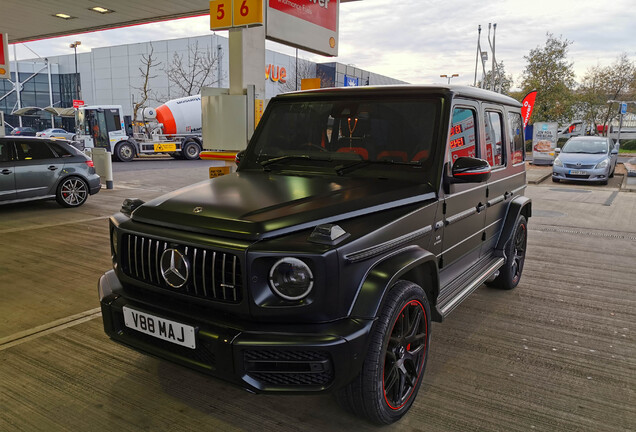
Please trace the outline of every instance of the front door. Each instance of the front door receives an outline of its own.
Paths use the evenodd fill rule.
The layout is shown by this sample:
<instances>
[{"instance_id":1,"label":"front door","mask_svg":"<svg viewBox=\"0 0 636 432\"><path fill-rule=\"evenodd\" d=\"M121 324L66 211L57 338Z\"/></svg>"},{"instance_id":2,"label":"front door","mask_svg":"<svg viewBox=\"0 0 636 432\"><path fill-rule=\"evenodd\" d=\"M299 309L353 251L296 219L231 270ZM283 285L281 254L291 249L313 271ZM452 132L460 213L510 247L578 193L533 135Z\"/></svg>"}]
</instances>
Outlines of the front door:
<instances>
[{"instance_id":1,"label":"front door","mask_svg":"<svg viewBox=\"0 0 636 432\"><path fill-rule=\"evenodd\" d=\"M465 184L458 183L449 184L445 194L444 203L444 223L442 265L444 269L441 283L445 284L458 276L452 269L455 264L459 264L457 268L465 269L474 263L479 259L485 216L487 186L485 182ZM452 113L451 126L447 143L445 172L449 176L452 165L459 157L480 157L480 135L479 131L482 127L478 119L478 105L471 101L456 101Z\"/></svg>"},{"instance_id":2,"label":"front door","mask_svg":"<svg viewBox=\"0 0 636 432\"><path fill-rule=\"evenodd\" d=\"M45 141L16 141L17 158L15 162L15 175L16 197L18 199L46 196L55 194L54 186L64 166L63 161L54 154Z\"/></svg>"}]
</instances>

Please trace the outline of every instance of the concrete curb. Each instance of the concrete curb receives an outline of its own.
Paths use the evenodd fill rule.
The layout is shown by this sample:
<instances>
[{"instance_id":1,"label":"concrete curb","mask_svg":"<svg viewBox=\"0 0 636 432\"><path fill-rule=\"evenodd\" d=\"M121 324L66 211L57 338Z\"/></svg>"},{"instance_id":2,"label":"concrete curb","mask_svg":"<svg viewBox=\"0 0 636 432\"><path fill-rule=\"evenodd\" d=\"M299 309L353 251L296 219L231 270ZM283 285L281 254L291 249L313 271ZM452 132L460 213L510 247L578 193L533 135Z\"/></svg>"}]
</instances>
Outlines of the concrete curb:
<instances>
[{"instance_id":1,"label":"concrete curb","mask_svg":"<svg viewBox=\"0 0 636 432\"><path fill-rule=\"evenodd\" d=\"M552 173L551 171L549 172L544 174L537 178L531 179L527 179L527 183L530 184L538 184L542 182L548 178L551 177Z\"/></svg>"}]
</instances>

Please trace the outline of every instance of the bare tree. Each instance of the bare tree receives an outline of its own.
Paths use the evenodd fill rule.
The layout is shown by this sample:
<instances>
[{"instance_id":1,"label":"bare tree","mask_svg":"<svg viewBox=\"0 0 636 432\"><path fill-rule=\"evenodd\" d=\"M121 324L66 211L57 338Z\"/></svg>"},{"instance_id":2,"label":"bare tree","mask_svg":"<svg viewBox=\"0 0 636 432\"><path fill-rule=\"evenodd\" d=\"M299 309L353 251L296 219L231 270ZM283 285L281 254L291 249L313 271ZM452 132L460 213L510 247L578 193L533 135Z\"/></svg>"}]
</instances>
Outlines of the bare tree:
<instances>
[{"instance_id":1,"label":"bare tree","mask_svg":"<svg viewBox=\"0 0 636 432\"><path fill-rule=\"evenodd\" d=\"M618 110L615 104L608 104L607 100L629 100L636 97L636 64L628 59L627 54L623 53L614 63L606 67L597 66L589 69L583 79L577 95L577 106L584 120L593 125L608 125L618 114Z\"/></svg>"},{"instance_id":2,"label":"bare tree","mask_svg":"<svg viewBox=\"0 0 636 432\"><path fill-rule=\"evenodd\" d=\"M158 67L162 63L157 61L156 57L154 55L154 48L150 42L150 51L147 55L142 53L141 60L141 65L139 68L140 74L143 82L141 87L132 87L140 92L140 98L133 106L133 122L136 122L139 111L143 108L148 100L152 95L152 91L149 86L150 80L157 77L157 75L151 75L151 69L154 67Z\"/></svg>"},{"instance_id":3,"label":"bare tree","mask_svg":"<svg viewBox=\"0 0 636 432\"><path fill-rule=\"evenodd\" d=\"M222 58L208 48L200 50L198 41L193 45L189 45L187 53L183 54L174 53L171 64L166 70L166 73L170 82L177 94L171 96L182 97L201 93L201 87L210 86L219 82L218 70Z\"/></svg>"},{"instance_id":4,"label":"bare tree","mask_svg":"<svg viewBox=\"0 0 636 432\"><path fill-rule=\"evenodd\" d=\"M311 78L317 78L316 65L310 61L298 58L297 67L295 63L287 73L286 81L279 86L283 92L287 92L299 90L301 89L301 83L302 79Z\"/></svg>"}]
</instances>

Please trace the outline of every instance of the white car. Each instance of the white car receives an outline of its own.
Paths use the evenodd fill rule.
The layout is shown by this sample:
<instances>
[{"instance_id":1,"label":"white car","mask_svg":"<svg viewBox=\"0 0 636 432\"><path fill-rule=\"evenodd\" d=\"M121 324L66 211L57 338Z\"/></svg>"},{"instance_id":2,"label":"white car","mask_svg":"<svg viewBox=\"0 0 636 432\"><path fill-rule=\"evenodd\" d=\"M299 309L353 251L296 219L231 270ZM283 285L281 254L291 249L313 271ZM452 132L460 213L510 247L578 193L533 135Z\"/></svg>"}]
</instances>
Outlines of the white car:
<instances>
[{"instance_id":1,"label":"white car","mask_svg":"<svg viewBox=\"0 0 636 432\"><path fill-rule=\"evenodd\" d=\"M66 130L58 128L49 128L42 131L36 133L36 137L55 138L63 138L69 140L75 140L75 132L67 132Z\"/></svg>"}]
</instances>

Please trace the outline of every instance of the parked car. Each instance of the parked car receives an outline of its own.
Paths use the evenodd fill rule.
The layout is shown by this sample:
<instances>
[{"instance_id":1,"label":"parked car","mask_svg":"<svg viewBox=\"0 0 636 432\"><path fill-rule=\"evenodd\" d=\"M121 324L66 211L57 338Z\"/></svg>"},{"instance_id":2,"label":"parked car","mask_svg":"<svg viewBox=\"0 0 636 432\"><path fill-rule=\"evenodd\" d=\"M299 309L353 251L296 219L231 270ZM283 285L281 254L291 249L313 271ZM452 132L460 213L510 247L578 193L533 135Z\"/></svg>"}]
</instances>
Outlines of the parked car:
<instances>
[{"instance_id":1,"label":"parked car","mask_svg":"<svg viewBox=\"0 0 636 432\"><path fill-rule=\"evenodd\" d=\"M63 138L69 140L75 140L75 132L67 132L66 130L58 128L49 128L35 134L37 137L56 138Z\"/></svg>"},{"instance_id":2,"label":"parked car","mask_svg":"<svg viewBox=\"0 0 636 432\"><path fill-rule=\"evenodd\" d=\"M555 149L558 155L555 159L553 164L552 181L557 182L564 180L572 180L590 182L598 182L602 184L607 184L609 178L613 177L615 171L618 155L618 147L611 138L595 136L582 136L570 138L561 149Z\"/></svg>"},{"instance_id":3,"label":"parked car","mask_svg":"<svg viewBox=\"0 0 636 432\"><path fill-rule=\"evenodd\" d=\"M531 200L524 196L526 181L521 103L491 91L461 86L394 86L327 89L278 95L271 100L258 127L241 157L238 172L204 181L146 203L138 199L126 199L120 212L109 219L113 268L101 277L98 287L105 332L117 342L209 374L255 392L312 394L334 391L342 406L379 424L396 422L408 411L417 396L430 350L432 321L441 321L484 282L506 291L519 285L525 259Z\"/></svg>"},{"instance_id":4,"label":"parked car","mask_svg":"<svg viewBox=\"0 0 636 432\"><path fill-rule=\"evenodd\" d=\"M98 193L100 189L100 178L96 173L92 160L65 141L36 138L9 137L0 138L0 204L4 204L43 199L56 199L59 204L65 207L78 207L86 201L89 195Z\"/></svg>"},{"instance_id":5,"label":"parked car","mask_svg":"<svg viewBox=\"0 0 636 432\"><path fill-rule=\"evenodd\" d=\"M11 132L10 135L19 136L36 136L37 132L34 128L30 127L14 127Z\"/></svg>"}]
</instances>

